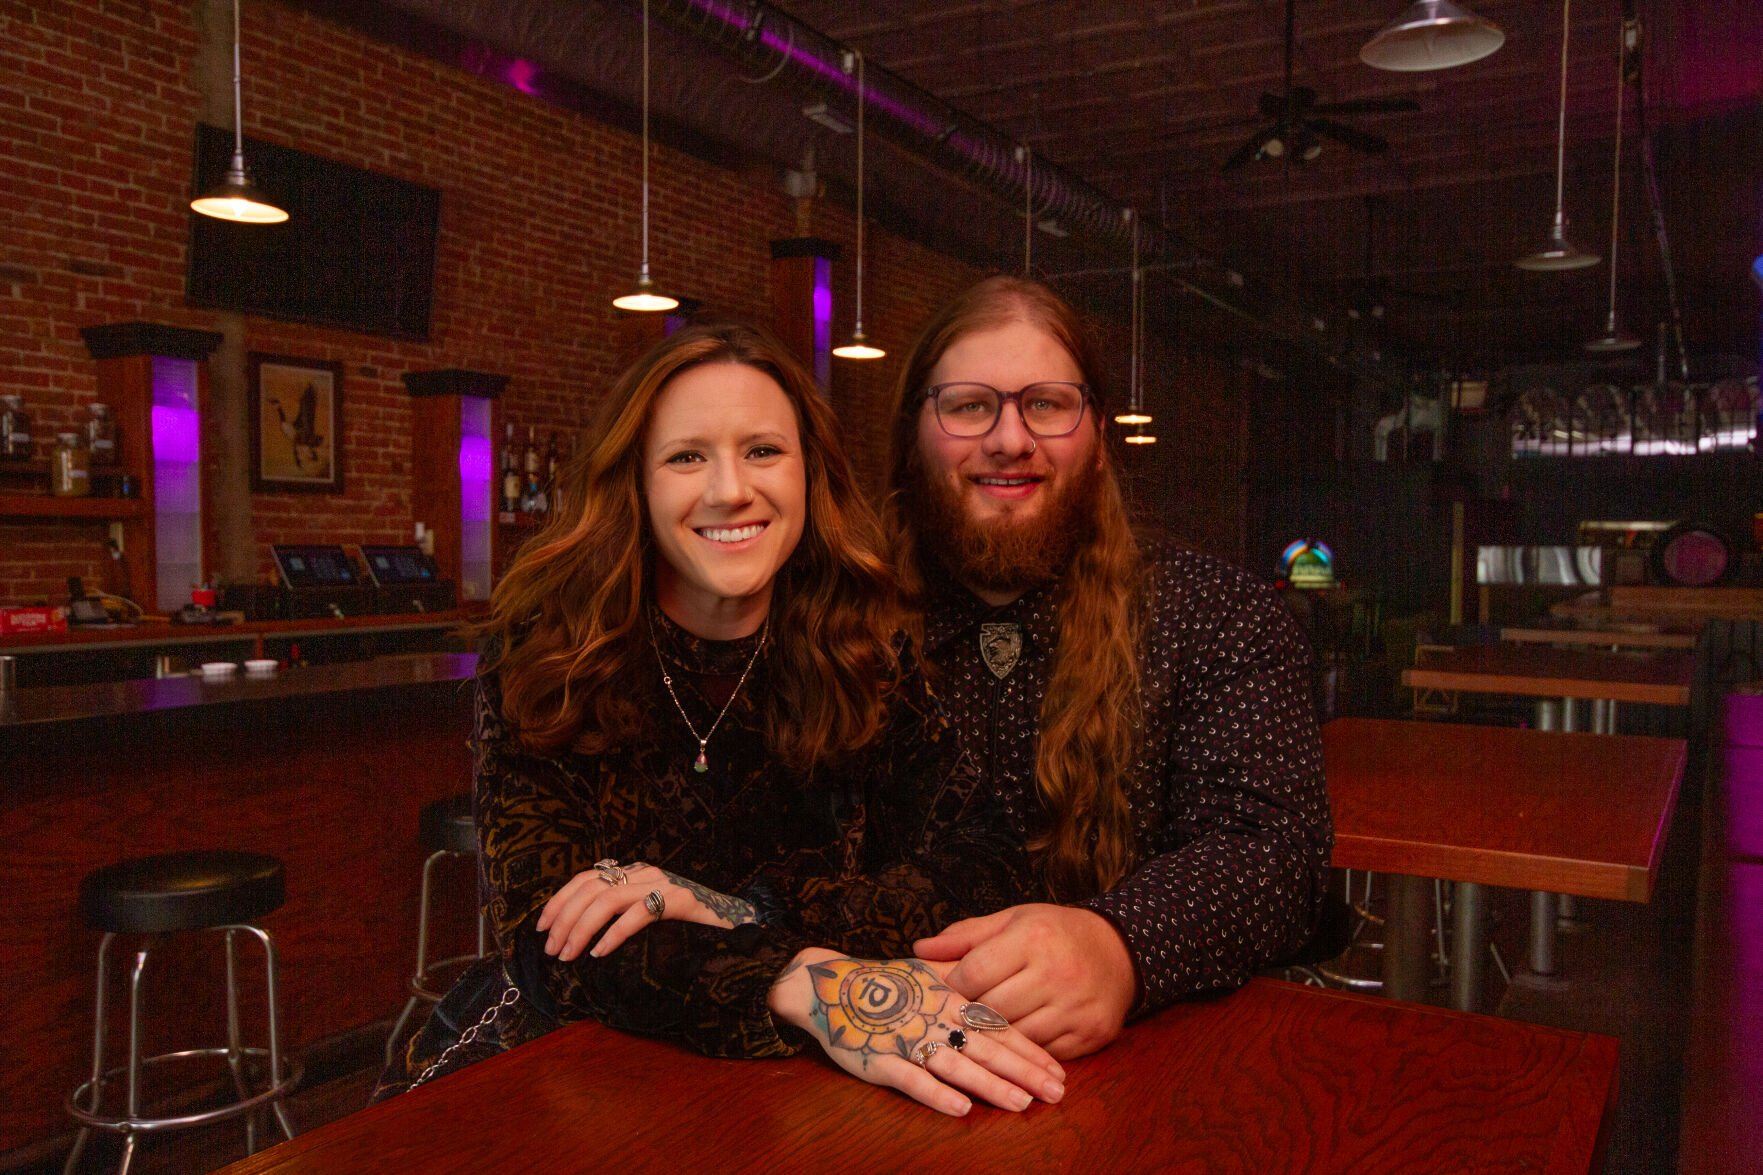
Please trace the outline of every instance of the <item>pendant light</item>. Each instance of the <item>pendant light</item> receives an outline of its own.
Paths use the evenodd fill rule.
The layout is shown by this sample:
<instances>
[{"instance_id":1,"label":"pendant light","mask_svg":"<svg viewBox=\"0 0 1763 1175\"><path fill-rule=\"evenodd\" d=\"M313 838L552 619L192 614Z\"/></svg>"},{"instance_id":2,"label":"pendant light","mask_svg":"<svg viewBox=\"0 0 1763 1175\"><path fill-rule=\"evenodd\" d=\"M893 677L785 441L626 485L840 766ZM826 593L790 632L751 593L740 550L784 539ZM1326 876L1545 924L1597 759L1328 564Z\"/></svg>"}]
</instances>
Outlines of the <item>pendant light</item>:
<instances>
[{"instance_id":1,"label":"pendant light","mask_svg":"<svg viewBox=\"0 0 1763 1175\"><path fill-rule=\"evenodd\" d=\"M649 215L650 193L649 172L650 154L649 131L650 75L650 25L648 0L644 0L642 8L642 68L641 123L642 156L641 179L641 268L635 289L614 299L613 304L617 309L641 313L656 313L674 310L680 305L676 298L656 292L650 273L649 256Z\"/></svg>"},{"instance_id":2,"label":"pendant light","mask_svg":"<svg viewBox=\"0 0 1763 1175\"><path fill-rule=\"evenodd\" d=\"M1141 444L1153 442L1141 438L1143 425L1151 423L1153 418L1144 410L1142 374L1143 302L1143 274L1140 266L1139 247L1140 236L1139 220L1134 210L1129 209L1124 213L1133 221L1131 234L1132 250L1131 278L1129 400L1128 409L1114 417L1115 423L1135 427L1135 434L1123 438L1129 443Z\"/></svg>"},{"instance_id":3,"label":"pendant light","mask_svg":"<svg viewBox=\"0 0 1763 1175\"><path fill-rule=\"evenodd\" d=\"M869 343L863 327L864 223L864 150L865 80L864 58L861 52L854 52L857 81L856 173L856 222L855 307L854 328L849 342L833 349L832 354L843 359L866 361L885 357L886 351Z\"/></svg>"},{"instance_id":4,"label":"pendant light","mask_svg":"<svg viewBox=\"0 0 1763 1175\"><path fill-rule=\"evenodd\" d=\"M1556 206L1553 224L1547 244L1539 251L1520 258L1515 264L1519 268L1531 271L1552 272L1580 269L1596 265L1600 259L1597 255L1582 252L1566 240L1564 209L1564 162L1566 123L1569 35L1570 27L1570 0L1563 0L1563 33L1561 51L1561 73L1558 125Z\"/></svg>"},{"instance_id":5,"label":"pendant light","mask_svg":"<svg viewBox=\"0 0 1763 1175\"><path fill-rule=\"evenodd\" d=\"M1360 61L1372 67L1391 71L1408 72L1440 70L1467 64L1491 55L1503 45L1506 35L1497 25L1448 0L1415 0L1401 16L1385 26L1360 50Z\"/></svg>"},{"instance_id":6,"label":"pendant light","mask_svg":"<svg viewBox=\"0 0 1763 1175\"><path fill-rule=\"evenodd\" d=\"M1632 22L1624 21L1619 31L1617 111L1613 171L1609 289L1609 308L1603 336L1585 343L1585 350L1594 353L1620 353L1640 348L1641 340L1619 329L1616 304L1617 288L1617 265L1620 223L1620 187L1624 104L1626 95L1627 59L1630 36L1634 28Z\"/></svg>"},{"instance_id":7,"label":"pendant light","mask_svg":"<svg viewBox=\"0 0 1763 1175\"><path fill-rule=\"evenodd\" d=\"M276 224L289 220L288 212L271 202L252 182L244 161L242 123L239 0L233 0L233 83L235 144L225 180L192 201L190 207L197 213L221 220L252 224Z\"/></svg>"}]
</instances>

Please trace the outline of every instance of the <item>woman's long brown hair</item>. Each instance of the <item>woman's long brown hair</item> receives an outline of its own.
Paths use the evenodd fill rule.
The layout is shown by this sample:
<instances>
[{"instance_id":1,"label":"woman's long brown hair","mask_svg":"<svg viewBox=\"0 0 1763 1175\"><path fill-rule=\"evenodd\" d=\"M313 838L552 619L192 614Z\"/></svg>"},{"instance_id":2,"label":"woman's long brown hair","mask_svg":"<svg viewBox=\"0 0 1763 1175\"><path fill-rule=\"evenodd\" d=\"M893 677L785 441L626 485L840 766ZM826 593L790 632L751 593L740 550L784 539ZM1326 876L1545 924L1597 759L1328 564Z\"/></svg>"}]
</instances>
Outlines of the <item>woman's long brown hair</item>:
<instances>
[{"instance_id":1,"label":"woman's long brown hair","mask_svg":"<svg viewBox=\"0 0 1763 1175\"><path fill-rule=\"evenodd\" d=\"M1124 784L1137 753L1142 706L1137 651L1142 622L1136 610L1141 561L1114 470L1098 407L1093 406L1100 463L1087 520L1092 533L1081 542L1057 589L1061 633L1040 715L1035 779L1047 819L1046 831L1030 841L1040 875L1054 896L1067 900L1101 892L1115 885L1134 866L1136 853ZM966 290L930 320L910 355L896 389L890 443L888 497L884 515L903 598L913 615L921 617L928 602L925 568L938 555L928 547L904 498L914 484L918 421L929 374L946 351L963 336L1021 320L1044 330L1065 348L1093 388L1101 374L1094 344L1076 311L1046 286L1019 278L995 275Z\"/></svg>"},{"instance_id":2,"label":"woman's long brown hair","mask_svg":"<svg viewBox=\"0 0 1763 1175\"><path fill-rule=\"evenodd\" d=\"M526 543L492 595L490 616L480 628L494 651L483 669L500 675L503 717L531 751L550 755L569 747L596 754L627 744L653 724L655 661L644 611L652 592L653 541L642 489L642 450L654 403L673 377L703 364L730 363L752 367L774 379L796 410L805 468L807 515L800 543L778 574L769 622L765 688L757 699L773 755L804 771L872 741L881 727L885 694L898 676L896 597L874 513L863 499L837 437L833 414L802 365L770 334L743 324L687 326L659 344L615 381L586 437L560 474L560 496L549 523Z\"/></svg>"}]
</instances>

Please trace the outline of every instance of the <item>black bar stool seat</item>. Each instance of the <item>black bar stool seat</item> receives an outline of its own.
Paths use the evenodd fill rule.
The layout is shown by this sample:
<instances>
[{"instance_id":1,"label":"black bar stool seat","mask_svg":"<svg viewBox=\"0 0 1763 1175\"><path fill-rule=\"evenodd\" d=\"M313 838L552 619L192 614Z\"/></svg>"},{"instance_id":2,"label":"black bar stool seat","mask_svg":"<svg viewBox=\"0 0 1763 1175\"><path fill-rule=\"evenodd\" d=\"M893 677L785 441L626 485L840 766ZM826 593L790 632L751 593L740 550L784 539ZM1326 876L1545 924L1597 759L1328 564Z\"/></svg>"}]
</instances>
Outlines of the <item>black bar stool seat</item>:
<instances>
[{"instance_id":1,"label":"black bar stool seat","mask_svg":"<svg viewBox=\"0 0 1763 1175\"><path fill-rule=\"evenodd\" d=\"M471 806L471 797L466 793L428 804L422 809L419 819L419 845L430 853L439 852L474 855L477 851L476 831Z\"/></svg>"},{"instance_id":2,"label":"black bar stool seat","mask_svg":"<svg viewBox=\"0 0 1763 1175\"><path fill-rule=\"evenodd\" d=\"M199 850L137 858L96 870L82 879L79 896L82 916L93 928L112 933L167 933L251 922L279 908L285 901L285 872L281 861L269 855L229 850Z\"/></svg>"}]
</instances>

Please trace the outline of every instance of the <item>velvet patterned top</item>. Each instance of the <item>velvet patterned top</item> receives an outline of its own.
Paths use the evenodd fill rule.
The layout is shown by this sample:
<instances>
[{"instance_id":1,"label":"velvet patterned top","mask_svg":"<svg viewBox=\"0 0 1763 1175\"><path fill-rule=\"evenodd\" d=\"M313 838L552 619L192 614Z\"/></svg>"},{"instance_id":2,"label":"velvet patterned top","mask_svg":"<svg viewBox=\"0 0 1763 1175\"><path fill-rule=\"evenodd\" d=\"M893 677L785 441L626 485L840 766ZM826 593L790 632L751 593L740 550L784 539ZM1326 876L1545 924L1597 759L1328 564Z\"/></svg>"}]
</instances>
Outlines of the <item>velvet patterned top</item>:
<instances>
[{"instance_id":1,"label":"velvet patterned top","mask_svg":"<svg viewBox=\"0 0 1763 1175\"><path fill-rule=\"evenodd\" d=\"M712 1056L761 1056L791 1053L807 1038L780 1035L765 1004L775 977L801 948L817 945L869 957L909 956L912 941L954 920L1019 902L1028 876L1026 857L996 807L980 792L974 762L962 756L948 720L930 694L907 649L905 674L891 695L886 728L870 747L840 764L800 775L780 767L768 751L761 723L769 677L763 651L707 746L708 771L693 770L699 745L660 683L660 665L642 700L654 719L644 739L610 754L541 756L523 750L503 723L495 675L480 680L475 734L475 802L487 904L498 947L531 991L562 1020L593 1018L614 1027L673 1039ZM648 926L603 960L583 954L567 964L543 954L535 925L547 899L570 878L602 858L655 865L753 904L760 922L729 930L670 920ZM692 636L652 610L654 633L682 704L700 731L707 730L753 655L758 638L717 643Z\"/></svg>"},{"instance_id":2,"label":"velvet patterned top","mask_svg":"<svg viewBox=\"0 0 1763 1175\"><path fill-rule=\"evenodd\" d=\"M1108 918L1123 935L1140 985L1134 1012L1144 1013L1190 993L1239 986L1256 969L1297 950L1313 927L1326 886L1332 835L1319 735L1310 694L1308 645L1291 617L1269 587L1238 568L1164 541L1145 542L1141 606L1146 617L1139 657L1144 717L1142 747L1126 785L1138 864L1117 886L1080 904ZM982 775L1018 836L1026 839L1047 826L1035 779L1038 721L1059 637L1059 612L1052 588L1036 590L995 609L949 579L935 581L925 619L925 656ZM998 649L1017 648L1014 666L1001 673L989 668L981 643L988 641L999 667Z\"/></svg>"}]
</instances>

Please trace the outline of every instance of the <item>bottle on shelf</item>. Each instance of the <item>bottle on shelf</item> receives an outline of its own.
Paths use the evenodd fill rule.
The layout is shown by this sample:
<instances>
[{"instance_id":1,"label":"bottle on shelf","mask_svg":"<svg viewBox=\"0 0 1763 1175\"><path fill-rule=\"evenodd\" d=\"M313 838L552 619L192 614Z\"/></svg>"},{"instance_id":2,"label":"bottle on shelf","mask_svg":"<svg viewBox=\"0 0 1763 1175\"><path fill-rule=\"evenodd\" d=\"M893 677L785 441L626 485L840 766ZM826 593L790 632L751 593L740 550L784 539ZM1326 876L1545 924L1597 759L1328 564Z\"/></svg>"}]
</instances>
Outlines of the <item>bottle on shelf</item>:
<instances>
[{"instance_id":1,"label":"bottle on shelf","mask_svg":"<svg viewBox=\"0 0 1763 1175\"><path fill-rule=\"evenodd\" d=\"M502 455L501 512L512 514L520 509L522 493L522 480L520 472L520 460L515 439L515 426L510 422L505 428L505 442Z\"/></svg>"},{"instance_id":2,"label":"bottle on shelf","mask_svg":"<svg viewBox=\"0 0 1763 1175\"><path fill-rule=\"evenodd\" d=\"M110 414L109 406L103 403L91 403L89 407L90 416L85 423L85 435L92 466L109 466L115 464L117 457L117 424Z\"/></svg>"},{"instance_id":3,"label":"bottle on shelf","mask_svg":"<svg viewBox=\"0 0 1763 1175\"><path fill-rule=\"evenodd\" d=\"M545 455L545 491L547 512L555 506L557 481L561 460L557 433L554 429L549 435Z\"/></svg>"},{"instance_id":4,"label":"bottle on shelf","mask_svg":"<svg viewBox=\"0 0 1763 1175\"><path fill-rule=\"evenodd\" d=\"M541 458L536 439L536 427L529 425L528 434L523 457L524 480L522 509L529 513L538 513L541 490L539 478Z\"/></svg>"},{"instance_id":5,"label":"bottle on shelf","mask_svg":"<svg viewBox=\"0 0 1763 1175\"><path fill-rule=\"evenodd\" d=\"M51 463L51 489L54 496L61 497L89 496L91 492L90 465L90 454L83 444L81 435L76 432L59 432Z\"/></svg>"},{"instance_id":6,"label":"bottle on shelf","mask_svg":"<svg viewBox=\"0 0 1763 1175\"><path fill-rule=\"evenodd\" d=\"M30 418L23 405L22 398L19 394L7 394L0 397L0 459L23 461L31 459L33 455L33 441Z\"/></svg>"}]
</instances>

